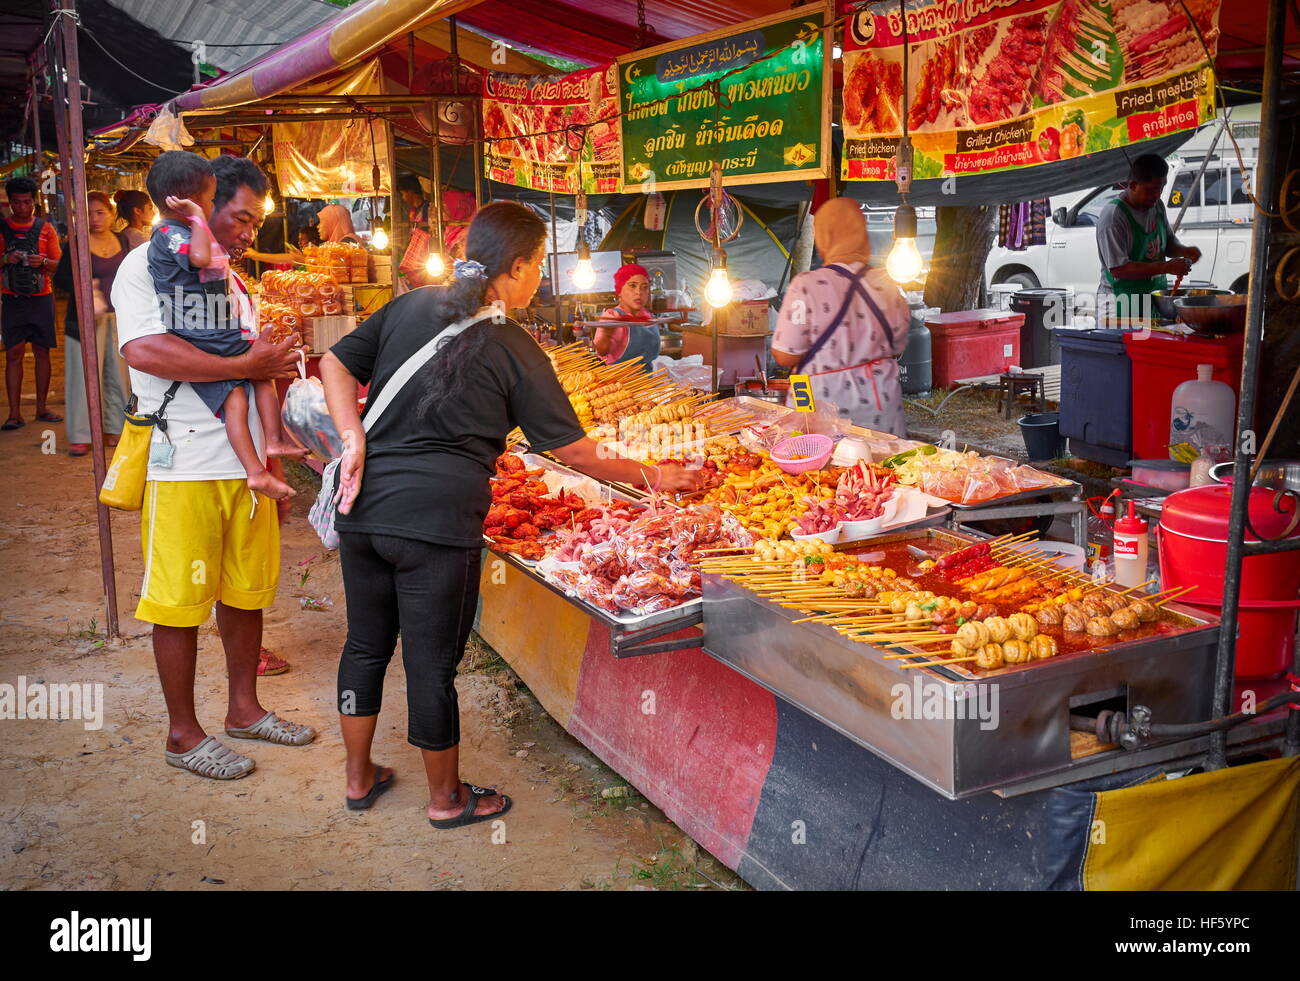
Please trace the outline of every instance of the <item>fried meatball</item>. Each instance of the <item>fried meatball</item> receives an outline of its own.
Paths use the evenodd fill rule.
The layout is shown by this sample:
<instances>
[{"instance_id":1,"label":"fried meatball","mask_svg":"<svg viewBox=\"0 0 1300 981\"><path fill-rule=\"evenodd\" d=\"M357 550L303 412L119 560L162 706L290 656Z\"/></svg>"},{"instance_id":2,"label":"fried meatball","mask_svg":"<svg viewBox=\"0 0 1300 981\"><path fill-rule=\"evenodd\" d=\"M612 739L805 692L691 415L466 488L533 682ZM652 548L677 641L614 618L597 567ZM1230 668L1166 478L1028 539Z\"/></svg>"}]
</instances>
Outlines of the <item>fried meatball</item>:
<instances>
[{"instance_id":1,"label":"fried meatball","mask_svg":"<svg viewBox=\"0 0 1300 981\"><path fill-rule=\"evenodd\" d=\"M1062 622L1063 627L1066 631L1075 632L1083 632L1087 630L1088 626L1088 617L1081 611L1072 611L1065 613Z\"/></svg>"},{"instance_id":2,"label":"fried meatball","mask_svg":"<svg viewBox=\"0 0 1300 981\"><path fill-rule=\"evenodd\" d=\"M1004 666L1003 646L995 643L988 643L975 650L976 666L986 669L995 669Z\"/></svg>"},{"instance_id":3,"label":"fried meatball","mask_svg":"<svg viewBox=\"0 0 1300 981\"><path fill-rule=\"evenodd\" d=\"M971 655L971 649L958 640L954 640L951 645L953 657L965 657Z\"/></svg>"},{"instance_id":4,"label":"fried meatball","mask_svg":"<svg viewBox=\"0 0 1300 981\"><path fill-rule=\"evenodd\" d=\"M1061 606L1063 617L1070 614L1078 614L1086 617L1087 615L1080 601L1071 601Z\"/></svg>"},{"instance_id":5,"label":"fried meatball","mask_svg":"<svg viewBox=\"0 0 1300 981\"><path fill-rule=\"evenodd\" d=\"M1116 626L1121 630L1129 630L1137 628L1140 624L1138 617L1129 607L1122 607L1111 614L1111 619Z\"/></svg>"},{"instance_id":6,"label":"fried meatball","mask_svg":"<svg viewBox=\"0 0 1300 981\"><path fill-rule=\"evenodd\" d=\"M855 579L848 579L843 585L843 591L846 596L850 598L862 598L864 595L863 583Z\"/></svg>"},{"instance_id":7,"label":"fried meatball","mask_svg":"<svg viewBox=\"0 0 1300 981\"><path fill-rule=\"evenodd\" d=\"M982 622L988 630L990 641L994 643L1003 643L1012 637L1012 631L1006 619L1000 616L992 616Z\"/></svg>"},{"instance_id":8,"label":"fried meatball","mask_svg":"<svg viewBox=\"0 0 1300 981\"><path fill-rule=\"evenodd\" d=\"M1002 644L1004 660L1009 664L1024 663L1030 659L1030 649L1028 644L1023 640L1013 638Z\"/></svg>"},{"instance_id":9,"label":"fried meatball","mask_svg":"<svg viewBox=\"0 0 1300 981\"><path fill-rule=\"evenodd\" d=\"M958 616L968 620L973 619L979 606L973 601L967 600L959 602L956 608L958 612Z\"/></svg>"},{"instance_id":10,"label":"fried meatball","mask_svg":"<svg viewBox=\"0 0 1300 981\"><path fill-rule=\"evenodd\" d=\"M1019 612L1012 615L1006 619L1014 637L1022 641L1028 641L1039 632L1035 619L1027 613Z\"/></svg>"},{"instance_id":11,"label":"fried meatball","mask_svg":"<svg viewBox=\"0 0 1300 981\"><path fill-rule=\"evenodd\" d=\"M860 583L862 597L869 599L877 598L880 591L878 585L869 581Z\"/></svg>"},{"instance_id":12,"label":"fried meatball","mask_svg":"<svg viewBox=\"0 0 1300 981\"><path fill-rule=\"evenodd\" d=\"M1108 607L1098 599L1091 598L1082 602L1082 609L1086 616L1090 618L1104 617L1109 615L1110 611Z\"/></svg>"},{"instance_id":13,"label":"fried meatball","mask_svg":"<svg viewBox=\"0 0 1300 981\"><path fill-rule=\"evenodd\" d=\"M988 643L990 639L989 631L985 624L979 621L969 621L959 628L956 636L959 641L967 647L973 650L977 649Z\"/></svg>"},{"instance_id":14,"label":"fried meatball","mask_svg":"<svg viewBox=\"0 0 1300 981\"><path fill-rule=\"evenodd\" d=\"M1058 626L1062 623L1063 615L1061 609L1055 606L1047 606L1038 610L1034 615L1038 623L1043 626Z\"/></svg>"},{"instance_id":15,"label":"fried meatball","mask_svg":"<svg viewBox=\"0 0 1300 981\"><path fill-rule=\"evenodd\" d=\"M1086 631L1090 636L1099 637L1111 636L1118 632L1118 628L1113 620L1107 615L1101 615L1088 619L1086 626Z\"/></svg>"},{"instance_id":16,"label":"fried meatball","mask_svg":"<svg viewBox=\"0 0 1300 981\"><path fill-rule=\"evenodd\" d=\"M889 604L890 611L897 614L904 614L910 602L905 594L896 594Z\"/></svg>"},{"instance_id":17,"label":"fried meatball","mask_svg":"<svg viewBox=\"0 0 1300 981\"><path fill-rule=\"evenodd\" d=\"M904 617L907 621L914 622L921 621L929 619L929 614L925 611L916 603L912 602L907 604L904 613Z\"/></svg>"},{"instance_id":18,"label":"fried meatball","mask_svg":"<svg viewBox=\"0 0 1300 981\"><path fill-rule=\"evenodd\" d=\"M1125 609L1129 605L1129 601L1124 597L1114 594L1104 594L1098 599L1106 606L1112 614L1119 610Z\"/></svg>"},{"instance_id":19,"label":"fried meatball","mask_svg":"<svg viewBox=\"0 0 1300 981\"><path fill-rule=\"evenodd\" d=\"M1056 640L1047 634L1039 634L1029 642L1031 656L1036 659L1046 659L1056 656L1059 650Z\"/></svg>"},{"instance_id":20,"label":"fried meatball","mask_svg":"<svg viewBox=\"0 0 1300 981\"><path fill-rule=\"evenodd\" d=\"M1130 605L1131 608L1141 622L1153 622L1159 618L1159 611L1153 604L1145 600L1135 600Z\"/></svg>"}]
</instances>

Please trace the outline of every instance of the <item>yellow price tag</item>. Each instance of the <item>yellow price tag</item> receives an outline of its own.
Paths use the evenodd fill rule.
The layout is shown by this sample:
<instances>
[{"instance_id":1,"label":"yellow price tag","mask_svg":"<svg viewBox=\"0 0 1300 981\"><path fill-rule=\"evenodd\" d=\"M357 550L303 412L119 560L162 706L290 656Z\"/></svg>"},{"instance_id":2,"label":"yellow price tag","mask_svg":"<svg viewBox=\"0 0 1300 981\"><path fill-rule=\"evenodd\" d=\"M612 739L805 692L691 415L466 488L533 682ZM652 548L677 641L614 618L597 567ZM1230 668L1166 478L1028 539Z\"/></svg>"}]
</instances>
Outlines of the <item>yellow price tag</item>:
<instances>
[{"instance_id":1,"label":"yellow price tag","mask_svg":"<svg viewBox=\"0 0 1300 981\"><path fill-rule=\"evenodd\" d=\"M804 412L815 412L815 401L811 388L809 376L805 375L790 375L789 379L792 402L797 411Z\"/></svg>"}]
</instances>

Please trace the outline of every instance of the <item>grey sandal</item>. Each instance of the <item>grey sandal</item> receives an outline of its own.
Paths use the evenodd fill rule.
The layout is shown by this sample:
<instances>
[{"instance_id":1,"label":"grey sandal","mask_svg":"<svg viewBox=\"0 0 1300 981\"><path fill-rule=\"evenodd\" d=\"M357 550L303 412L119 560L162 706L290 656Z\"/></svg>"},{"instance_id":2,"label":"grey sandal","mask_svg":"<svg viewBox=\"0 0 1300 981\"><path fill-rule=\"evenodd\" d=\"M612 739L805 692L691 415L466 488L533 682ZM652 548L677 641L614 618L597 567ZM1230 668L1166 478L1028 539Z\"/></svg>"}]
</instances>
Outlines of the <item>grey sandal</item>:
<instances>
[{"instance_id":1,"label":"grey sandal","mask_svg":"<svg viewBox=\"0 0 1300 981\"><path fill-rule=\"evenodd\" d=\"M165 760L168 765L187 770L202 777L219 780L231 780L243 777L256 768L254 760L227 747L209 735L192 749L182 753L165 752Z\"/></svg>"},{"instance_id":2,"label":"grey sandal","mask_svg":"<svg viewBox=\"0 0 1300 981\"><path fill-rule=\"evenodd\" d=\"M310 743L316 736L315 730L308 726L290 722L280 717L273 712L269 712L251 726L235 729L229 728L225 730L229 737L244 739L256 739L289 746L301 746Z\"/></svg>"}]
</instances>

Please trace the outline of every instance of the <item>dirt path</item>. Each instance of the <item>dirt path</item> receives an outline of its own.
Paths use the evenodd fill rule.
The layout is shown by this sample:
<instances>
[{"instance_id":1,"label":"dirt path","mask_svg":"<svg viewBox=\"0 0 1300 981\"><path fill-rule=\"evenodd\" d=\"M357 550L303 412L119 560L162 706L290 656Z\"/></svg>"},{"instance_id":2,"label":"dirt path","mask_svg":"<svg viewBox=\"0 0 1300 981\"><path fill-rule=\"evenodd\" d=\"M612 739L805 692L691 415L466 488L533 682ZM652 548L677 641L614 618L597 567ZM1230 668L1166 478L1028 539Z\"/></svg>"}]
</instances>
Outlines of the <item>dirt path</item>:
<instances>
[{"instance_id":1,"label":"dirt path","mask_svg":"<svg viewBox=\"0 0 1300 981\"><path fill-rule=\"evenodd\" d=\"M321 736L305 749L251 744L259 768L247 778L229 783L207 781L163 765L165 717L146 626L131 617L142 576L136 515L113 514L123 639L105 642L90 460L41 454L42 428L54 429L62 449L63 426L29 426L0 436L0 576L6 592L0 611L0 682L103 684L103 728L89 731L83 721L0 720L0 889L542 889L737 888L737 881L638 796L602 798L600 791L623 783L550 720L494 654L475 642L458 685L463 716L462 768L466 778L493 784L516 799L499 844L489 823L446 833L432 830L422 816L426 797L417 751L405 742L406 708L400 656L390 672L374 758L398 770L398 784L372 812L350 813L341 806L343 749L334 719L334 676L345 625L338 561L319 547L300 501L284 532L281 592L267 618L266 643L293 663L294 671L262 682L263 702L291 720L313 724ZM197 686L201 722L217 733L224 711L224 670L219 639L210 624L201 630Z\"/></svg>"}]
</instances>

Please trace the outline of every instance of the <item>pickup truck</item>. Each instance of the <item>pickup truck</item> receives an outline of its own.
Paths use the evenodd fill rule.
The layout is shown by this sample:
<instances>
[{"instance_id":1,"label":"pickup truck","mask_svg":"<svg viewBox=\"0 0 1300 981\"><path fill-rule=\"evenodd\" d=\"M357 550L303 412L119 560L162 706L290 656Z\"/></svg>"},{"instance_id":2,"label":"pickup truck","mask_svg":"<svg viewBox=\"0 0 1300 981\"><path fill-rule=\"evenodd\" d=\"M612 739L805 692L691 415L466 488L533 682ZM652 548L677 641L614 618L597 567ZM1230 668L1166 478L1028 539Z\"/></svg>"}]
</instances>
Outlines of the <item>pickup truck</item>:
<instances>
[{"instance_id":1,"label":"pickup truck","mask_svg":"<svg viewBox=\"0 0 1300 981\"><path fill-rule=\"evenodd\" d=\"M1171 226L1186 204L1182 222L1176 234L1183 244L1200 248L1202 255L1184 285L1212 286L1244 293L1247 281L1250 255L1252 210L1233 151L1229 146L1226 153L1218 151L1200 174L1206 151L1181 152L1170 159L1170 173L1163 198ZM1101 276L1095 228L1100 211L1120 192L1115 184L1051 198L1054 208L1046 229L1047 244L1016 252L995 245L986 264L986 280L990 285L1011 284L1029 288L1043 286L1072 288L1078 308L1085 305L1084 297L1093 297Z\"/></svg>"}]
</instances>

